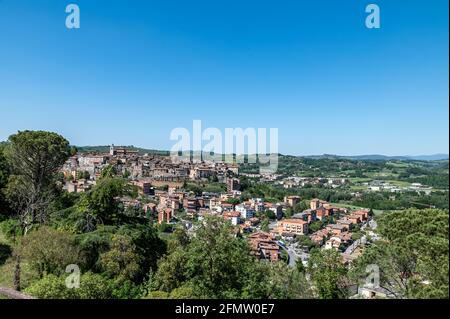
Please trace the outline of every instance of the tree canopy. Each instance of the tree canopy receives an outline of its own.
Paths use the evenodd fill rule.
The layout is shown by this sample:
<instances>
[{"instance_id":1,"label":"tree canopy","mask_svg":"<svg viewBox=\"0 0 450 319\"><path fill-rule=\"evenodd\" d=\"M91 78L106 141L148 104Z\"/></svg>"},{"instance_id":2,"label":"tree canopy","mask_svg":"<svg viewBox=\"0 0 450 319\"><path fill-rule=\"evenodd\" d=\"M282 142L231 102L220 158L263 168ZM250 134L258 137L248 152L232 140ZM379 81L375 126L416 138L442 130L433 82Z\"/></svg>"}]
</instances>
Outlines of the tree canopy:
<instances>
[{"instance_id":1,"label":"tree canopy","mask_svg":"<svg viewBox=\"0 0 450 319\"><path fill-rule=\"evenodd\" d=\"M383 239L374 243L371 247L365 250L363 255L355 261L353 272L360 276L364 276L366 265L375 264L380 268L380 286L386 289L397 298L448 298L449 280L448 275L449 271L448 220L449 216L447 211L432 209L419 210L414 209L403 211L385 213L378 218L378 232L382 235Z\"/></svg>"},{"instance_id":2,"label":"tree canopy","mask_svg":"<svg viewBox=\"0 0 450 319\"><path fill-rule=\"evenodd\" d=\"M11 204L18 214L22 226L25 232L35 225L46 221L48 216L46 209L54 198L55 184L55 180L56 174L70 154L69 142L61 136L55 133L42 131L22 131L9 137L4 153L9 163L12 175L9 180L7 191L8 198Z\"/></svg>"}]
</instances>

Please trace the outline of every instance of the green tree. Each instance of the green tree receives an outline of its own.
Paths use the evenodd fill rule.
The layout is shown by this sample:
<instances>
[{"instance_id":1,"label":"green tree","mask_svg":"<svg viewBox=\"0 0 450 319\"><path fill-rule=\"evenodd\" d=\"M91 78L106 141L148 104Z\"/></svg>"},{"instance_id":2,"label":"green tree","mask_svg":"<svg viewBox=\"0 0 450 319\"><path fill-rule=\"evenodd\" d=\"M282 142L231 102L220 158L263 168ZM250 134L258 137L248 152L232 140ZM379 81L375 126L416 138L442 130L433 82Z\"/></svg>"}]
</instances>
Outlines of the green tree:
<instances>
[{"instance_id":1,"label":"green tree","mask_svg":"<svg viewBox=\"0 0 450 319\"><path fill-rule=\"evenodd\" d=\"M306 269L302 261L303 260L297 260L296 263L296 269L298 273L304 274L306 270Z\"/></svg>"},{"instance_id":2,"label":"green tree","mask_svg":"<svg viewBox=\"0 0 450 319\"><path fill-rule=\"evenodd\" d=\"M7 194L12 205L18 214L20 222L26 234L35 224L44 223L48 218L46 209L54 198L55 184L55 180L57 172L70 155L70 151L69 142L61 136L55 133L40 131L22 131L9 137L5 151L5 155L10 165L13 175L11 176Z\"/></svg>"},{"instance_id":3,"label":"green tree","mask_svg":"<svg viewBox=\"0 0 450 319\"><path fill-rule=\"evenodd\" d=\"M0 223L0 231L4 236L6 240L14 244L15 244L17 238L21 236L22 232L21 231L20 223L17 220L13 219L8 219Z\"/></svg>"},{"instance_id":4,"label":"green tree","mask_svg":"<svg viewBox=\"0 0 450 319\"><path fill-rule=\"evenodd\" d=\"M166 243L160 239L155 228L146 223L144 224L128 224L120 226L117 231L117 234L127 236L131 239L133 244L136 248L136 252L139 257L138 261L139 261L141 273L140 276L140 280L142 280L144 275L148 274L150 270L155 271L157 266L157 260L163 256L166 252Z\"/></svg>"},{"instance_id":5,"label":"green tree","mask_svg":"<svg viewBox=\"0 0 450 319\"><path fill-rule=\"evenodd\" d=\"M39 280L34 282L28 287L23 291L29 294L40 299L72 299L76 298L76 289L67 289L64 278L51 274L45 276Z\"/></svg>"},{"instance_id":6,"label":"green tree","mask_svg":"<svg viewBox=\"0 0 450 319\"><path fill-rule=\"evenodd\" d=\"M178 245L166 256L161 259L158 264L158 269L152 277L151 284L151 290L166 293L168 298L170 292L180 296L179 288L189 288L192 297L199 298L260 298L268 295L263 272L258 270L261 263L252 256L246 240L236 236L236 231L230 223L216 217L207 217L197 231L195 236L183 245Z\"/></svg>"},{"instance_id":7,"label":"green tree","mask_svg":"<svg viewBox=\"0 0 450 319\"><path fill-rule=\"evenodd\" d=\"M9 206L5 197L4 190L7 184L9 177L10 173L10 169L5 156L4 155L4 146L0 144L0 221L8 215L9 215Z\"/></svg>"},{"instance_id":8,"label":"green tree","mask_svg":"<svg viewBox=\"0 0 450 319\"><path fill-rule=\"evenodd\" d=\"M22 239L20 247L20 255L24 257L32 268L36 270L40 278L47 274L52 274L59 275L65 272L66 267L70 264L80 264L80 256L78 248L74 245L74 241L71 234L45 226L41 226L36 230L31 232Z\"/></svg>"},{"instance_id":9,"label":"green tree","mask_svg":"<svg viewBox=\"0 0 450 319\"><path fill-rule=\"evenodd\" d=\"M449 257L448 230L448 211L431 209L421 210L412 209L404 211L387 212L377 218L378 226L377 231L383 239L377 241L364 251L363 255L355 261L351 273L362 278L366 276L365 271L367 265L376 264L380 270L380 285L391 293L395 298L448 298L449 282L449 266L448 261Z\"/></svg>"},{"instance_id":10,"label":"green tree","mask_svg":"<svg viewBox=\"0 0 450 319\"><path fill-rule=\"evenodd\" d=\"M195 236L192 240L188 248L188 260L186 266L186 276L189 278L196 296L214 298L236 298L242 296L245 291L247 295L253 293L247 289L249 284L248 279L252 277L253 268L255 267L256 259L251 256L247 242L240 238L234 236L234 232L230 224L218 218L207 218L204 223L200 226Z\"/></svg>"},{"instance_id":11,"label":"green tree","mask_svg":"<svg viewBox=\"0 0 450 319\"><path fill-rule=\"evenodd\" d=\"M294 210L293 209L289 207L289 209L288 207L285 211L285 217L287 218L291 218L293 216L294 212Z\"/></svg>"},{"instance_id":12,"label":"green tree","mask_svg":"<svg viewBox=\"0 0 450 319\"><path fill-rule=\"evenodd\" d=\"M152 291L144 298L149 299L169 299L169 293L162 291Z\"/></svg>"},{"instance_id":13,"label":"green tree","mask_svg":"<svg viewBox=\"0 0 450 319\"><path fill-rule=\"evenodd\" d=\"M270 231L269 224L269 220L268 218L264 218L261 223L261 230L264 232L268 232Z\"/></svg>"},{"instance_id":14,"label":"green tree","mask_svg":"<svg viewBox=\"0 0 450 319\"><path fill-rule=\"evenodd\" d=\"M177 227L173 232L171 237L169 241L168 242L168 249L169 251L173 251L179 247L186 248L189 243L190 243L190 239L184 227Z\"/></svg>"},{"instance_id":15,"label":"green tree","mask_svg":"<svg viewBox=\"0 0 450 319\"><path fill-rule=\"evenodd\" d=\"M128 179L131 175L131 173L127 170L125 169L122 176L124 177L122 178Z\"/></svg>"},{"instance_id":16,"label":"green tree","mask_svg":"<svg viewBox=\"0 0 450 319\"><path fill-rule=\"evenodd\" d=\"M112 238L110 250L104 253L100 257L100 261L103 269L108 276L118 279L119 281L136 280L140 272L139 263L139 256L137 253L136 248L129 237L121 235L114 235Z\"/></svg>"},{"instance_id":17,"label":"green tree","mask_svg":"<svg viewBox=\"0 0 450 319\"><path fill-rule=\"evenodd\" d=\"M113 178L117 175L117 171L115 166L113 165L107 165L106 167L102 169L100 176L100 179L107 178Z\"/></svg>"},{"instance_id":18,"label":"green tree","mask_svg":"<svg viewBox=\"0 0 450 319\"><path fill-rule=\"evenodd\" d=\"M182 287L176 288L173 290L171 292L169 296L170 299L194 299L194 292L192 288L188 286L184 286Z\"/></svg>"},{"instance_id":19,"label":"green tree","mask_svg":"<svg viewBox=\"0 0 450 319\"><path fill-rule=\"evenodd\" d=\"M304 274L296 269L288 266L285 262L275 262L267 265L268 271L265 280L267 284L267 297L273 299L299 299L312 298L313 296L310 286L306 279Z\"/></svg>"},{"instance_id":20,"label":"green tree","mask_svg":"<svg viewBox=\"0 0 450 319\"><path fill-rule=\"evenodd\" d=\"M76 291L75 298L80 299L110 299L114 297L113 293L114 285L113 283L103 276L99 274L95 274L91 272L86 273L81 275L80 280L80 287L77 289L72 289Z\"/></svg>"},{"instance_id":21,"label":"green tree","mask_svg":"<svg viewBox=\"0 0 450 319\"><path fill-rule=\"evenodd\" d=\"M94 231L77 235L75 239L76 244L79 248L84 261L85 270L91 270L95 272L101 272L102 268L100 262L100 255L108 251L110 247L113 234L117 230L116 227L110 226L100 226Z\"/></svg>"},{"instance_id":22,"label":"green tree","mask_svg":"<svg viewBox=\"0 0 450 319\"><path fill-rule=\"evenodd\" d=\"M153 277L153 285L156 290L163 291L169 293L173 290L177 288L182 286L184 282L188 279L186 275L188 256L187 252L181 248L178 248L168 255L164 257L158 261L158 268L156 272Z\"/></svg>"},{"instance_id":23,"label":"green tree","mask_svg":"<svg viewBox=\"0 0 450 319\"><path fill-rule=\"evenodd\" d=\"M271 220L275 220L276 218L276 217L275 213L271 210L265 210L264 214L267 218Z\"/></svg>"},{"instance_id":24,"label":"green tree","mask_svg":"<svg viewBox=\"0 0 450 319\"><path fill-rule=\"evenodd\" d=\"M317 294L320 299L337 299L346 298L348 294L346 287L348 281L347 278L347 270L341 259L340 253L333 249L324 250L314 249L311 253L308 262L308 273L310 274L313 285Z\"/></svg>"},{"instance_id":25,"label":"green tree","mask_svg":"<svg viewBox=\"0 0 450 319\"><path fill-rule=\"evenodd\" d=\"M309 227L310 232L315 232L323 228L325 223L323 221L317 220L319 221L315 221L310 224Z\"/></svg>"},{"instance_id":26,"label":"green tree","mask_svg":"<svg viewBox=\"0 0 450 319\"><path fill-rule=\"evenodd\" d=\"M297 212L302 212L308 209L309 207L309 200L302 200L294 206L294 211Z\"/></svg>"},{"instance_id":27,"label":"green tree","mask_svg":"<svg viewBox=\"0 0 450 319\"><path fill-rule=\"evenodd\" d=\"M119 178L114 178L104 177L87 193L81 198L77 205L78 211L97 217L103 224L112 224L116 223L119 217L120 211L116 198L121 196L126 192L124 181Z\"/></svg>"},{"instance_id":28,"label":"green tree","mask_svg":"<svg viewBox=\"0 0 450 319\"><path fill-rule=\"evenodd\" d=\"M114 297L114 286L111 281L98 274L94 274L89 272L80 276L80 284L79 288L67 288L65 280L65 276L47 275L35 282L25 289L25 292L40 299L110 299Z\"/></svg>"},{"instance_id":29,"label":"green tree","mask_svg":"<svg viewBox=\"0 0 450 319\"><path fill-rule=\"evenodd\" d=\"M237 205L241 202L240 199L236 198L229 198L227 201L227 203L234 205Z\"/></svg>"},{"instance_id":30,"label":"green tree","mask_svg":"<svg viewBox=\"0 0 450 319\"><path fill-rule=\"evenodd\" d=\"M78 171L77 174L77 179L89 179L90 177L90 175L88 171Z\"/></svg>"},{"instance_id":31,"label":"green tree","mask_svg":"<svg viewBox=\"0 0 450 319\"><path fill-rule=\"evenodd\" d=\"M308 251L312 249L312 248L316 248L318 245L314 242L307 236L303 235L299 235L295 239L299 246L300 245L301 247L305 247L309 250Z\"/></svg>"}]
</instances>

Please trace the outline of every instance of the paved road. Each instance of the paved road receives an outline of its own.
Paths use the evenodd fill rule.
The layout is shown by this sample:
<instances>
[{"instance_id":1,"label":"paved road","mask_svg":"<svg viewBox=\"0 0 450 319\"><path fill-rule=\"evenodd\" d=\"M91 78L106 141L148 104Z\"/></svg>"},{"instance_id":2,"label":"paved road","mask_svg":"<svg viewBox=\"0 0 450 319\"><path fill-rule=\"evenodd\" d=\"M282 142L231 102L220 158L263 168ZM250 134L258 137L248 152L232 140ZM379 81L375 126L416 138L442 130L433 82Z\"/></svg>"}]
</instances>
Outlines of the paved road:
<instances>
[{"instance_id":1,"label":"paved road","mask_svg":"<svg viewBox=\"0 0 450 319\"><path fill-rule=\"evenodd\" d=\"M290 248L288 248L287 251L289 255L289 266L291 267L295 267L298 259L298 257L294 251Z\"/></svg>"},{"instance_id":2,"label":"paved road","mask_svg":"<svg viewBox=\"0 0 450 319\"><path fill-rule=\"evenodd\" d=\"M298 258L294 251L290 248L287 247L283 245L278 241L277 242L277 243L281 249L282 249L287 252L288 256L288 265L291 267L295 267L297 258Z\"/></svg>"},{"instance_id":3,"label":"paved road","mask_svg":"<svg viewBox=\"0 0 450 319\"><path fill-rule=\"evenodd\" d=\"M344 253L349 255L360 245L365 245L367 241L367 239L366 235L365 235L361 237L361 239L356 240L348 247L347 248ZM361 226L361 230L363 230L367 227L371 227L373 229L371 230L376 229L377 225L376 221L372 219L365 223ZM377 239L376 235L374 239Z\"/></svg>"},{"instance_id":4,"label":"paved road","mask_svg":"<svg viewBox=\"0 0 450 319\"><path fill-rule=\"evenodd\" d=\"M355 240L350 246L348 246L344 253L350 255L359 245L363 245L367 242L366 234L359 239Z\"/></svg>"},{"instance_id":5,"label":"paved road","mask_svg":"<svg viewBox=\"0 0 450 319\"><path fill-rule=\"evenodd\" d=\"M303 261L308 259L309 257L308 253L302 252L299 254L296 253L295 248L295 244L287 246L287 247L279 243L278 244L279 246L288 253L289 258L288 261L288 265L291 267L296 267L296 263L299 262L303 262Z\"/></svg>"}]
</instances>

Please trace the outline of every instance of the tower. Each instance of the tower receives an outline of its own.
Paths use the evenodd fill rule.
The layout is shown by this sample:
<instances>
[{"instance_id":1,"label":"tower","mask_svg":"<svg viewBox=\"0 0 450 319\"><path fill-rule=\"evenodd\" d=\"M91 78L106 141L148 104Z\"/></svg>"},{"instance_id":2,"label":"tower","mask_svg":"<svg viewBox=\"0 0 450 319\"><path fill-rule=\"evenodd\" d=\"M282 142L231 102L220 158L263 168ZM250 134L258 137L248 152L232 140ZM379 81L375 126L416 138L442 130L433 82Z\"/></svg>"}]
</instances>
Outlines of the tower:
<instances>
[{"instance_id":1,"label":"tower","mask_svg":"<svg viewBox=\"0 0 450 319\"><path fill-rule=\"evenodd\" d=\"M115 155L114 145L113 143L110 147L110 155L113 156Z\"/></svg>"}]
</instances>

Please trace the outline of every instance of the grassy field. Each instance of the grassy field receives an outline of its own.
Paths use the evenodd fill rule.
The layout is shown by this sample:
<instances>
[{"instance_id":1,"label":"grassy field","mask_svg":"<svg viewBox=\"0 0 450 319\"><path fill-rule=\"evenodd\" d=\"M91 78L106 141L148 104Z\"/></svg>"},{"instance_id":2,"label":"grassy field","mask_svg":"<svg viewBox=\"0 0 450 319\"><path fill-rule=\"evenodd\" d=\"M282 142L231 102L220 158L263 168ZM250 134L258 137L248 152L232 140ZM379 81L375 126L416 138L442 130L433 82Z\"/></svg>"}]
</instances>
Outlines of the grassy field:
<instances>
[{"instance_id":1,"label":"grassy field","mask_svg":"<svg viewBox=\"0 0 450 319\"><path fill-rule=\"evenodd\" d=\"M337 207L344 208L348 208L352 210L357 210L366 209L363 207L355 206L350 204L344 203L329 203ZM381 210L373 210L373 212L375 215L379 215L383 213L385 211Z\"/></svg>"},{"instance_id":2,"label":"grassy field","mask_svg":"<svg viewBox=\"0 0 450 319\"><path fill-rule=\"evenodd\" d=\"M354 185L350 186L350 190L354 192L362 192L367 190L367 186L363 186Z\"/></svg>"},{"instance_id":3,"label":"grassy field","mask_svg":"<svg viewBox=\"0 0 450 319\"><path fill-rule=\"evenodd\" d=\"M407 187L411 186L411 183L410 182L395 180L388 180L388 182L392 185L399 187Z\"/></svg>"},{"instance_id":4,"label":"grassy field","mask_svg":"<svg viewBox=\"0 0 450 319\"><path fill-rule=\"evenodd\" d=\"M360 183L369 182L373 179L371 178L365 178L359 177L356 177L352 178L348 178L349 181L353 183Z\"/></svg>"},{"instance_id":5,"label":"grassy field","mask_svg":"<svg viewBox=\"0 0 450 319\"><path fill-rule=\"evenodd\" d=\"M406 168L412 165L409 164L411 163L403 162L387 162L386 164L387 166L391 166L395 168Z\"/></svg>"}]
</instances>

